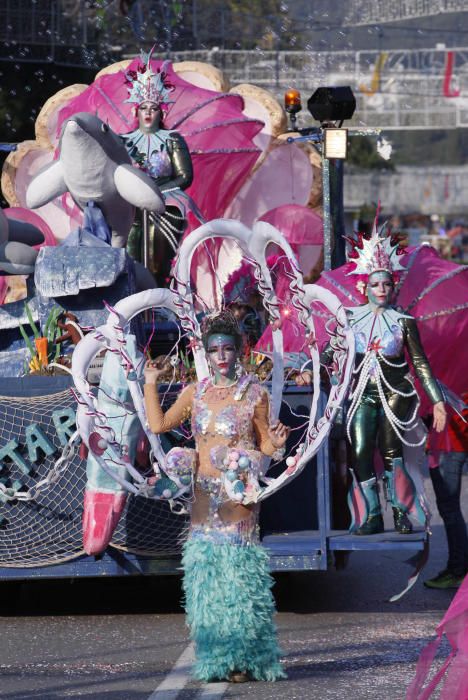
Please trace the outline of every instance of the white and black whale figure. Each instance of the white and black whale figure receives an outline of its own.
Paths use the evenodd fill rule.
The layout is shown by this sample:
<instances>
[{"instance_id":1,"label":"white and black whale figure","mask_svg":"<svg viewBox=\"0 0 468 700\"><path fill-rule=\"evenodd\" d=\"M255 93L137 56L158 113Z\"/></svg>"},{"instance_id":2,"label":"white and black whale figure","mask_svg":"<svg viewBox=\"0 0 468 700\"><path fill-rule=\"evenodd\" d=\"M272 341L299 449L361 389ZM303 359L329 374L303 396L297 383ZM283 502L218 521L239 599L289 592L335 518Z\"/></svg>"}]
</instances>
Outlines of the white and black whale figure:
<instances>
[{"instance_id":1,"label":"white and black whale figure","mask_svg":"<svg viewBox=\"0 0 468 700\"><path fill-rule=\"evenodd\" d=\"M28 208L35 209L68 192L82 211L91 200L100 208L112 233L111 242L112 247L125 247L134 216L134 207L160 213L164 212L165 206L159 189L150 177L133 166L124 144L120 137L96 116L88 113L77 113L64 123L59 144L59 158L41 170L31 182L25 195Z\"/></svg>"}]
</instances>

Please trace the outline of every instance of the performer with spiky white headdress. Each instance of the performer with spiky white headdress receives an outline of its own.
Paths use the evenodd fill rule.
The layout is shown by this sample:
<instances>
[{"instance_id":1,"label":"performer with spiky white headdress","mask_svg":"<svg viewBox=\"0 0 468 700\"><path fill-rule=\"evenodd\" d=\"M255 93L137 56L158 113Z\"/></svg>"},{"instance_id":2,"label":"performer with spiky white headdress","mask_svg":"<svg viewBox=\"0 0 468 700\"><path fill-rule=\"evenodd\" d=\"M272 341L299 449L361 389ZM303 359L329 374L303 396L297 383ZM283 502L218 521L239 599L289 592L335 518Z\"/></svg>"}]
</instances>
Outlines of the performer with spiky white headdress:
<instances>
[{"instance_id":1,"label":"performer with spiky white headdress","mask_svg":"<svg viewBox=\"0 0 468 700\"><path fill-rule=\"evenodd\" d=\"M440 388L432 373L421 343L415 319L391 306L395 283L394 273L404 269L400 262L399 240L388 231L386 224L378 230L376 217L371 236L359 234L357 239L348 239L352 249L348 259L356 265L349 274L362 276L357 284L367 294L368 304L346 309L356 339L356 361L347 422L347 433L351 446L353 481L350 497L354 531L357 535L375 534L384 531L374 463L374 453L377 442L384 465L387 496L392 506L396 532L403 534L411 534L412 526L407 513L424 516L420 509L421 504L404 460L404 446L411 447L424 443L424 435L415 437L418 415L419 401L405 353L409 355L414 371L433 405L434 427L440 431L445 427L446 413Z\"/></svg>"},{"instance_id":2,"label":"performer with spiky white headdress","mask_svg":"<svg viewBox=\"0 0 468 700\"><path fill-rule=\"evenodd\" d=\"M186 223L185 211L188 206L193 209L193 204L184 191L192 183L193 175L192 162L188 147L180 133L165 129L163 119L165 111L171 103L170 95L173 89L168 76L169 65L166 61L159 70L153 70L151 63L151 52L147 54L142 52L138 69L126 73L129 95L126 101L135 105L135 115L138 119L138 127L123 136L128 151L135 164L152 177L160 189L166 202L166 211L163 215L150 214L148 267L153 273L159 286L167 286L171 262L175 254ZM142 225L139 217L130 235L127 247L131 255L137 259L142 261Z\"/></svg>"}]
</instances>

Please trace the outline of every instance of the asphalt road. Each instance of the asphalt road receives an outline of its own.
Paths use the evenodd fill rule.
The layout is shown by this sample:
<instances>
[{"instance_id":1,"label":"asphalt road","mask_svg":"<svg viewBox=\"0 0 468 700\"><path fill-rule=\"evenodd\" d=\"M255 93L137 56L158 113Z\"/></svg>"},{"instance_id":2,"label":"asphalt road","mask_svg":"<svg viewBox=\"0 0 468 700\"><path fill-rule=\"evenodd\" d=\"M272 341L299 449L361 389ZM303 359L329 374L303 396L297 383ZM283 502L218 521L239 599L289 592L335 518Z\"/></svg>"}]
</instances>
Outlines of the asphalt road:
<instances>
[{"instance_id":1,"label":"asphalt road","mask_svg":"<svg viewBox=\"0 0 468 700\"><path fill-rule=\"evenodd\" d=\"M435 628L453 597L453 591L432 591L423 587L421 579L399 603L387 603L391 595L402 589L410 569L405 563L403 554L352 553L346 570L277 575L274 590L279 611L277 620L288 680L275 683L256 683L204 686L187 679L190 651L181 603L180 581L177 577L64 581L39 581L0 584L0 697L10 700L33 698L48 700L77 697L111 700L190 700L201 698L247 698L292 700L296 698L398 700L403 699L420 650L434 635ZM421 578L430 577L445 566L445 542L439 518L434 517L430 561ZM464 513L468 516L468 479L464 476ZM440 662L448 652L448 644L441 647Z\"/></svg>"}]
</instances>

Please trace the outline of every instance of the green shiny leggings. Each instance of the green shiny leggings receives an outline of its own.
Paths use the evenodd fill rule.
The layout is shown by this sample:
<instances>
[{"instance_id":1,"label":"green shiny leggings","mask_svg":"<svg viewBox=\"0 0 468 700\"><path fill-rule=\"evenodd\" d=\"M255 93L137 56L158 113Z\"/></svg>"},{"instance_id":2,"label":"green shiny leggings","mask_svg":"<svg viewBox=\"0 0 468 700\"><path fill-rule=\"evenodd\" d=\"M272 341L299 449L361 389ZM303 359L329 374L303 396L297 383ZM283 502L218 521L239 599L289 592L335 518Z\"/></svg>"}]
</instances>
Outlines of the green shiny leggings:
<instances>
[{"instance_id":1,"label":"green shiny leggings","mask_svg":"<svg viewBox=\"0 0 468 700\"><path fill-rule=\"evenodd\" d=\"M169 277L171 273L171 266L175 253L162 230L150 222L149 227L149 268L156 280L158 287L167 287L169 282ZM141 210L137 210L134 223L128 237L127 247L127 251L130 256L139 262L143 262L143 215ZM176 227L179 229L177 233L173 232L176 241L179 242L181 238L186 224L186 220L181 218L181 213L175 206L168 206L166 209L166 217L172 227ZM177 219L170 218L172 214L178 217Z\"/></svg>"},{"instance_id":2,"label":"green shiny leggings","mask_svg":"<svg viewBox=\"0 0 468 700\"><path fill-rule=\"evenodd\" d=\"M386 417L376 388L368 386L364 394L350 426L351 446L351 464L359 481L365 481L375 476L374 461L374 451L377 444L384 463L385 471L391 471L394 457L403 457L403 446ZM414 397L403 397L395 393L387 393L386 398L393 413L401 420L407 420L414 406ZM404 390L409 391L405 385Z\"/></svg>"}]
</instances>

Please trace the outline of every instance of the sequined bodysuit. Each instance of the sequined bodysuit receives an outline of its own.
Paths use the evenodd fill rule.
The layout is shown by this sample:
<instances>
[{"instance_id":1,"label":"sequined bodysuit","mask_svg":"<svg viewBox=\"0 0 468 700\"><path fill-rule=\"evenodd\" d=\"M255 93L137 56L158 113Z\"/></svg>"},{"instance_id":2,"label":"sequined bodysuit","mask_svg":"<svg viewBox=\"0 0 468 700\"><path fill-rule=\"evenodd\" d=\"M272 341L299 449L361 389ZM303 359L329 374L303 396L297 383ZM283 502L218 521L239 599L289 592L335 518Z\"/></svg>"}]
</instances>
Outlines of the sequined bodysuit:
<instances>
[{"instance_id":1,"label":"sequined bodysuit","mask_svg":"<svg viewBox=\"0 0 468 700\"><path fill-rule=\"evenodd\" d=\"M191 511L191 538L208 538L213 541L237 544L249 544L257 540L257 506L246 507L229 499L223 488L220 469L220 462L228 449L242 449L249 453L253 470L260 472L262 463L262 455L272 456L276 449L268 436L269 418L269 398L267 392L252 375L244 375L237 383L228 387L218 387L208 380L187 387L168 411L163 414L155 387L151 385L145 385L145 402L149 427L155 433L166 432L174 428L190 416L196 448L195 496Z\"/></svg>"}]
</instances>

